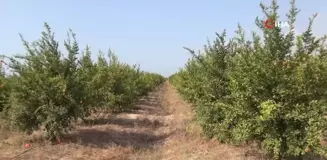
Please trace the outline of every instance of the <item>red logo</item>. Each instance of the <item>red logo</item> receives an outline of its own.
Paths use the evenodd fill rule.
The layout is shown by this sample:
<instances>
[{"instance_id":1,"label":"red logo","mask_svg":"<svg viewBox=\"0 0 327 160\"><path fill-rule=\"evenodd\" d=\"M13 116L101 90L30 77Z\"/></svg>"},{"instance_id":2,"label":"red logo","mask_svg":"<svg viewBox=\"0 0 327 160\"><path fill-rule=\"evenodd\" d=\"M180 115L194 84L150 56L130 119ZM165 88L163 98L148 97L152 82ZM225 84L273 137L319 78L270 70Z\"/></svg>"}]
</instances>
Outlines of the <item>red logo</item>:
<instances>
[{"instance_id":1,"label":"red logo","mask_svg":"<svg viewBox=\"0 0 327 160\"><path fill-rule=\"evenodd\" d=\"M271 29L275 27L275 21L271 19L267 19L265 22L265 24L266 28Z\"/></svg>"}]
</instances>

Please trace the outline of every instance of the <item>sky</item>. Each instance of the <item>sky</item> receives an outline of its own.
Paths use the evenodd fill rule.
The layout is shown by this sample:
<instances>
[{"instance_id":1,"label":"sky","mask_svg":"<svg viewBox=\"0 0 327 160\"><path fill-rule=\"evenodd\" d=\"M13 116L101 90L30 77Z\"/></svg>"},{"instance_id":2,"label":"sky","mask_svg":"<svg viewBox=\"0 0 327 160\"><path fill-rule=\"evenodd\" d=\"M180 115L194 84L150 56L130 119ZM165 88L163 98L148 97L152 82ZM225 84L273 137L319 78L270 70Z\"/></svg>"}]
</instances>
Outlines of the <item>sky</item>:
<instances>
[{"instance_id":1,"label":"sky","mask_svg":"<svg viewBox=\"0 0 327 160\"><path fill-rule=\"evenodd\" d=\"M40 38L44 22L47 22L55 33L57 39L63 50L63 42L67 35L68 29L72 29L76 34L81 50L87 45L91 46L92 58L96 59L99 50L106 52L110 48L118 57L120 61L132 64L140 64L142 70L163 74L161 75L168 76L174 73L184 66L191 54L182 47L186 47L197 50L202 49L206 43L208 38L212 41L215 36L215 32L221 33L225 28L229 37L233 35L238 23L250 34L250 31L258 30L254 23L256 16L264 17L259 6L260 2L269 4L271 0L154 0L92 0L57 0L53 1L39 0L0 0L0 54L10 55L19 54L24 54L25 51L19 36L20 32L26 40L31 42ZM297 0L297 6L301 11L298 16L295 28L296 32L302 32L306 29L308 22L308 18L315 13L318 13L313 29L315 35L320 36L327 33L327 0ZM288 0L279 0L281 20L286 20L286 14L290 6Z\"/></svg>"}]
</instances>

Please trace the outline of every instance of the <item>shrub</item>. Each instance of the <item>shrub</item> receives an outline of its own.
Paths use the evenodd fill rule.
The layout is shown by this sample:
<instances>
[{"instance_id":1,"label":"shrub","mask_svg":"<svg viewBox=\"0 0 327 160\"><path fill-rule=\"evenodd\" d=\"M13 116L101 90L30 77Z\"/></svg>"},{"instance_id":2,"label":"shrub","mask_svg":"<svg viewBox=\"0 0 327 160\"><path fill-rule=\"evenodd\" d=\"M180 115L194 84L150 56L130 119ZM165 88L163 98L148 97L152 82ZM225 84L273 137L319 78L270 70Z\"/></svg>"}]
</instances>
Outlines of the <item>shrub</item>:
<instances>
[{"instance_id":1,"label":"shrub","mask_svg":"<svg viewBox=\"0 0 327 160\"><path fill-rule=\"evenodd\" d=\"M316 39L311 30L314 17L310 18L310 22L307 30L299 36L294 35L294 24L298 10L295 6L295 1L291 1L291 7L288 17L291 31L284 35L279 27L268 29L264 26L264 21L257 18L256 23L263 33L263 39L253 32L253 41L245 40L245 32L240 25L234 38L227 43L225 41L225 32L217 37L213 44L206 45L204 53L196 54L192 51L193 56L184 69L170 78L184 97L194 103L198 118L207 136L216 138L222 141L237 144L253 140L261 142L264 149L276 159L282 159L288 156L302 157L309 149L315 154L326 154L324 147L320 144L326 127L325 112L326 108L327 72L325 37ZM278 20L277 10L279 5L274 0L269 8L261 4L262 9L267 18Z\"/></svg>"},{"instance_id":2,"label":"shrub","mask_svg":"<svg viewBox=\"0 0 327 160\"><path fill-rule=\"evenodd\" d=\"M64 44L67 54L65 58L58 48L60 44L55 40L54 35L49 26L45 22L45 29L40 40L34 41L31 45L22 38L27 54L23 56L10 57L11 63L12 75L7 78L1 74L0 81L10 81L9 89L4 90L0 89L0 109L7 108L3 111L2 118L10 122L12 128L30 133L35 130L43 128L49 139L59 138L72 128L72 121L80 118L84 119L93 111L97 110L118 111L125 111L130 109L132 103L137 100L138 96L146 93L162 82L164 78L159 75L150 73L142 72L136 66L132 66L119 62L117 58L110 50L108 54L109 62L100 51L97 62L92 61L90 48L87 47L79 59L79 46L76 40L75 35L71 30L68 33L68 37Z\"/></svg>"},{"instance_id":3,"label":"shrub","mask_svg":"<svg viewBox=\"0 0 327 160\"><path fill-rule=\"evenodd\" d=\"M42 32L42 38L39 40L34 42L31 47L24 39L23 41L27 51L27 55L25 56L15 57L23 59L23 62L12 59L12 67L15 77L12 81L12 91L10 97L11 106L9 112L11 122L14 127L24 131L30 132L43 126L47 132L46 132L50 138L59 137L63 134L70 125L70 121L74 118L77 118L80 112L79 102L83 95L78 93L83 90L82 86L75 80L77 64L76 66L76 57L79 48L76 40L72 45L69 39L65 44L68 54L68 58L62 58L61 52L58 49L58 42L55 41L54 36L49 26L45 23L46 31Z\"/></svg>"}]
</instances>

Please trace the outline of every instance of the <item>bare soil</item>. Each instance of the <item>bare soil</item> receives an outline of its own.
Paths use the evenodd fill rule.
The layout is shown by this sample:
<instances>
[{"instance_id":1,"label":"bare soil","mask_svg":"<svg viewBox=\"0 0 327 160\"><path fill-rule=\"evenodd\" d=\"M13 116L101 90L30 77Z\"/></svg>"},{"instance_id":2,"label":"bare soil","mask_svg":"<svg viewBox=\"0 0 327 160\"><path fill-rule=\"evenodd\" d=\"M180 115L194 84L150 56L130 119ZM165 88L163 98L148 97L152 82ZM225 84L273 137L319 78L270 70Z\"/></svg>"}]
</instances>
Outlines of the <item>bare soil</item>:
<instances>
[{"instance_id":1,"label":"bare soil","mask_svg":"<svg viewBox=\"0 0 327 160\"><path fill-rule=\"evenodd\" d=\"M201 129L194 120L194 114L191 106L182 100L172 85L167 82L161 86L147 96L140 99L134 110L129 113L114 114L108 115L99 115L90 119L89 123L76 124L75 129L64 138L60 144L51 144L41 139L41 135L37 132L29 136L25 136L21 134L5 131L0 131L0 160L14 159L27 160L97 160L203 160L260 160L265 158L254 147L248 146L240 146L238 147L221 144L215 140L208 140L202 137L201 133ZM24 148L24 143L28 143L32 146L28 149Z\"/></svg>"}]
</instances>

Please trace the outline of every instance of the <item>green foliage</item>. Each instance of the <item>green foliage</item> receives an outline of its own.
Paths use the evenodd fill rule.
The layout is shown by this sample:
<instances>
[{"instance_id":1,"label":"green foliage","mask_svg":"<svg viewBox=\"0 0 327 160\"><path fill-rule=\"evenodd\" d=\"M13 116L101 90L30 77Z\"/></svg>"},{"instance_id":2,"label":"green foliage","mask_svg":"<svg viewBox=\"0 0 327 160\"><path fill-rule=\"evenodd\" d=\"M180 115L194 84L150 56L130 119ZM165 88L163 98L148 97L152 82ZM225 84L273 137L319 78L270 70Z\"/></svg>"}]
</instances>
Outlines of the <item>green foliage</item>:
<instances>
[{"instance_id":1,"label":"green foliage","mask_svg":"<svg viewBox=\"0 0 327 160\"><path fill-rule=\"evenodd\" d=\"M65 41L66 57L59 49L59 43L55 40L54 35L49 26L45 22L45 29L40 39L30 44L22 38L27 54L23 56L10 57L10 67L12 70L12 75L6 79L2 73L0 76L0 82L8 81L8 88L0 88L0 109L6 108L3 112L2 118L7 119L13 129L17 129L29 133L42 128L50 139L58 138L62 136L71 128L72 120L83 119L95 110L120 111L124 111L128 110L133 102L140 96L145 94L164 81L163 77L159 75L141 71L138 67L119 62L116 56L109 50L107 60L100 51L97 62L92 61L90 48L88 46L79 58L80 53L79 46L72 31L68 31L68 37Z\"/></svg>"},{"instance_id":2,"label":"green foliage","mask_svg":"<svg viewBox=\"0 0 327 160\"><path fill-rule=\"evenodd\" d=\"M0 113L4 111L8 106L9 97L11 85L10 84L10 80L9 82L8 77L5 76L5 70L3 68L3 63L1 59L0 68L1 68L0 75Z\"/></svg>"},{"instance_id":3,"label":"green foliage","mask_svg":"<svg viewBox=\"0 0 327 160\"><path fill-rule=\"evenodd\" d=\"M221 141L238 144L253 140L260 141L263 147L268 154L273 154L275 159L282 159L288 156L295 156L300 157L304 155L309 147L314 154L327 154L321 143L326 126L325 114L326 109L327 71L325 37L321 38L314 37L311 30L314 17L310 18L310 22L307 30L299 36L295 37L293 29L298 10L295 6L295 2L291 1L291 7L288 17L291 31L284 35L280 28L267 29L264 25L264 21L257 18L256 24L262 31L263 39L255 33L252 34L253 40L245 40L245 33L239 24L236 36L226 43L225 32L217 37L213 44L208 44L205 48L204 53L197 54L190 50L193 57L181 71L170 77L171 81L185 98L194 104L198 119L203 128L205 134L210 137L215 137ZM261 4L264 14L271 19L278 20L277 10L279 5L274 0L269 8Z\"/></svg>"}]
</instances>

